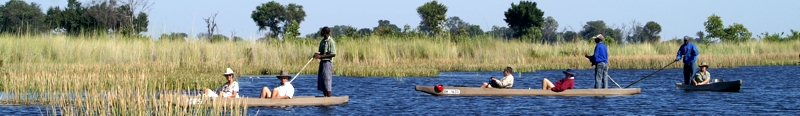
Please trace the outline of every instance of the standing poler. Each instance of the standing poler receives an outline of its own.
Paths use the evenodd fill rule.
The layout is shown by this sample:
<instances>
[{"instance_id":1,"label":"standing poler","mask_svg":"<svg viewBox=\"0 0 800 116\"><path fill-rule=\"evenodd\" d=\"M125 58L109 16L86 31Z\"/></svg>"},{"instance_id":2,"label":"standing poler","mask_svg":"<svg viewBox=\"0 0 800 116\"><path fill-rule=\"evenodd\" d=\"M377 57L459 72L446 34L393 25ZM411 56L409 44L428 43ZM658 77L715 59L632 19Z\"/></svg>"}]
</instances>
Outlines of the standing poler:
<instances>
[{"instance_id":1,"label":"standing poler","mask_svg":"<svg viewBox=\"0 0 800 116\"><path fill-rule=\"evenodd\" d=\"M691 84L691 78L695 71L695 69L697 57L699 55L699 51L697 47L692 43L691 42L692 38L688 36L684 36L684 44L680 46L679 51L678 49L677 55L675 61L677 61L681 60L682 55L683 57L683 64L684 62L683 69L684 83L682 84L686 85Z\"/></svg>"},{"instance_id":2,"label":"standing poler","mask_svg":"<svg viewBox=\"0 0 800 116\"><path fill-rule=\"evenodd\" d=\"M320 42L318 52L315 53L313 57L317 59L320 59L320 63L318 71L318 90L322 91L325 97L331 97L332 86L331 83L332 83L333 59L336 55L336 49L334 40L330 36L330 31L331 31L329 27L325 26L320 30L323 37Z\"/></svg>"},{"instance_id":3,"label":"standing poler","mask_svg":"<svg viewBox=\"0 0 800 116\"><path fill-rule=\"evenodd\" d=\"M602 34L599 34L594 37L591 38L596 42L596 46L594 50L594 54L592 56L586 55L584 56L587 58L592 62L592 66L595 66L595 87L596 89L603 88L603 89L608 88L608 50L605 44L603 43L604 37Z\"/></svg>"}]
</instances>

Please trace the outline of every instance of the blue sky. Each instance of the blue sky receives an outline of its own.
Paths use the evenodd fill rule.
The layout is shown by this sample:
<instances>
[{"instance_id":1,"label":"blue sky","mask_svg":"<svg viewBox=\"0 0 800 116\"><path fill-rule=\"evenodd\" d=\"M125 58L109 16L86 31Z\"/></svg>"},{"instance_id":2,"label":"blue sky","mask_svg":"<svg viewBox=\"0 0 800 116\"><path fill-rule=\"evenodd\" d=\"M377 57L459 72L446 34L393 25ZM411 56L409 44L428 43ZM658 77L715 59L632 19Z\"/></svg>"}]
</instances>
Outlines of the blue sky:
<instances>
[{"instance_id":1,"label":"blue sky","mask_svg":"<svg viewBox=\"0 0 800 116\"><path fill-rule=\"evenodd\" d=\"M741 23L751 31L754 36L764 32L787 32L791 29L800 30L800 7L795 6L800 4L800 0L769 0L765 1L747 0L617 0L550 0L548 1L533 1L538 3L538 7L544 11L546 16L553 16L558 22L560 26L559 31L568 30L579 31L587 21L602 20L612 27L620 27L624 24L630 27L631 22L635 20L643 25L648 21L658 22L662 27L662 40L688 35L694 36L697 31L704 31L703 23L710 14L720 15L725 26L735 23ZM230 35L234 32L239 36L250 39L262 36L250 15L257 5L268 2L267 0L151 0L154 4L148 13L150 22L149 29L145 34L157 36L162 33L183 32L192 35L206 31L205 24L202 19L218 12L217 21L219 29L219 34ZM429 0L426 0L313 0L275 0L283 5L294 3L304 6L307 16L300 29L302 35L313 33L323 26L350 25L359 28L371 28L378 25L378 20L388 20L401 27L406 24L413 27L419 24L420 19L415 9ZM518 4L518 0L442 0L438 1L448 7L447 17L456 16L469 23L481 26L484 31L488 31L494 25L505 26L503 12L507 10L513 2ZM35 2L41 4L43 9L52 6L66 6L68 0L26 0L26 2ZM87 5L90 0L80 0ZM4 3L9 0L0 0Z\"/></svg>"}]
</instances>

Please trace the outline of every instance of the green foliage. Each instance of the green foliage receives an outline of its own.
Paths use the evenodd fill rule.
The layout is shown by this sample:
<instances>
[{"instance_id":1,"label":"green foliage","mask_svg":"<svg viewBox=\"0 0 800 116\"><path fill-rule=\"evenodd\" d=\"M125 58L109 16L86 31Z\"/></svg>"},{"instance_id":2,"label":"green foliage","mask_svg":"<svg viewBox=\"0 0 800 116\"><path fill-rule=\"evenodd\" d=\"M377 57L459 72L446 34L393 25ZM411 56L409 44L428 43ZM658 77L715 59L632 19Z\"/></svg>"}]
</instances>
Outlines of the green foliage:
<instances>
[{"instance_id":1,"label":"green foliage","mask_svg":"<svg viewBox=\"0 0 800 116\"><path fill-rule=\"evenodd\" d=\"M795 41L800 39L800 32L799 32L795 30L790 30L790 33L783 37L785 34L784 32L779 33L781 34L775 33L773 33L771 34L767 32L765 32L758 36L762 39L762 40L770 42L782 42Z\"/></svg>"},{"instance_id":2,"label":"green foliage","mask_svg":"<svg viewBox=\"0 0 800 116\"><path fill-rule=\"evenodd\" d=\"M37 33L46 31L45 25L46 16L39 7L39 4L33 3L29 4L21 0L11 0L0 6L0 33L11 33L15 34L30 33Z\"/></svg>"},{"instance_id":3,"label":"green foliage","mask_svg":"<svg viewBox=\"0 0 800 116\"><path fill-rule=\"evenodd\" d=\"M538 41L535 39L541 39L541 28L544 20L543 18L544 12L536 7L537 3L528 1L520 1L518 5L512 3L510 8L504 13L506 19L504 19L505 21L514 32L514 37L527 38L531 38L531 41Z\"/></svg>"},{"instance_id":4,"label":"green foliage","mask_svg":"<svg viewBox=\"0 0 800 116\"><path fill-rule=\"evenodd\" d=\"M54 30L57 32L65 32L73 35L86 34L110 34L109 32L132 37L137 36L141 37L140 33L147 31L147 27L149 23L148 16L145 12L139 12L136 16L130 3L124 3L117 1L93 1L91 5L85 6L76 0L69 0L66 8L62 10L60 7L52 7L48 8L45 22L43 24L50 30Z\"/></svg>"},{"instance_id":5,"label":"green foliage","mask_svg":"<svg viewBox=\"0 0 800 116\"><path fill-rule=\"evenodd\" d=\"M618 43L612 36L608 36L606 35L603 41L607 46L616 46L617 42Z\"/></svg>"},{"instance_id":6,"label":"green foliage","mask_svg":"<svg viewBox=\"0 0 800 116\"><path fill-rule=\"evenodd\" d=\"M557 32L559 24L558 23L552 16L548 16L547 18L544 18L543 25L541 28L543 41L552 42L550 43L558 41L558 36L559 34Z\"/></svg>"},{"instance_id":7,"label":"green foliage","mask_svg":"<svg viewBox=\"0 0 800 116\"><path fill-rule=\"evenodd\" d=\"M285 21L286 19L284 16L284 7L277 2L273 1L269 1L271 2L261 4L261 5L256 7L256 10L252 11L251 17L259 28L258 27L258 31L270 29L268 30L272 33L271 35L273 38L278 36L281 32L281 27L277 24L279 24Z\"/></svg>"},{"instance_id":8,"label":"green foliage","mask_svg":"<svg viewBox=\"0 0 800 116\"><path fill-rule=\"evenodd\" d=\"M170 33L169 35L165 34L161 34L160 38L159 36L159 41L186 41L186 40L188 36L188 34L184 33Z\"/></svg>"},{"instance_id":9,"label":"green foliage","mask_svg":"<svg viewBox=\"0 0 800 116\"><path fill-rule=\"evenodd\" d=\"M510 28L497 26L493 26L491 30L485 33L493 37L497 38L510 39L513 35L514 33Z\"/></svg>"},{"instance_id":10,"label":"green foliage","mask_svg":"<svg viewBox=\"0 0 800 116\"><path fill-rule=\"evenodd\" d=\"M715 15L717 14L712 14L712 15L708 17L706 22L704 23L705 29L705 30L708 34L707 33L706 38L719 38L727 36L727 34L725 31L724 26L720 17L721 16Z\"/></svg>"},{"instance_id":11,"label":"green foliage","mask_svg":"<svg viewBox=\"0 0 800 116\"><path fill-rule=\"evenodd\" d=\"M417 8L417 11L421 19L420 24L421 31L429 35L429 36L433 35L437 35L441 33L443 28L439 26L446 20L446 16L445 15L446 13L448 8L442 4L441 4L436 1L430 1L432 2L428 2L421 6Z\"/></svg>"},{"instance_id":12,"label":"green foliage","mask_svg":"<svg viewBox=\"0 0 800 116\"><path fill-rule=\"evenodd\" d=\"M217 34L212 36L210 41L213 43L216 42L225 42L231 40L228 37L220 34Z\"/></svg>"},{"instance_id":13,"label":"green foliage","mask_svg":"<svg viewBox=\"0 0 800 116\"><path fill-rule=\"evenodd\" d=\"M283 35L284 39L288 39L290 40L294 39L301 34L299 31L299 23L297 21L293 20L292 20L290 25L287 27L286 28L286 32L284 36Z\"/></svg>"},{"instance_id":14,"label":"green foliage","mask_svg":"<svg viewBox=\"0 0 800 116\"><path fill-rule=\"evenodd\" d=\"M300 25L306 16L305 12L302 5L298 5L293 3L284 6L279 3L274 1L269 1L271 2L263 3L259 6L251 13L251 17L258 27L259 31L265 30L269 30L271 34L266 34L272 38L277 38L280 34L297 34L295 35L288 35L292 38L301 34L298 32L287 32L292 30L290 28L294 28L292 26L297 26L298 30ZM296 25L292 22L298 23ZM284 24L282 26L278 24ZM288 36L284 35L282 36Z\"/></svg>"},{"instance_id":15,"label":"green foliage","mask_svg":"<svg viewBox=\"0 0 800 116\"><path fill-rule=\"evenodd\" d=\"M378 26L373 28L373 30L372 34L373 34L381 36L392 36L399 35L401 32L400 28L394 24L391 24L389 20L380 20L378 21L379 25Z\"/></svg>"},{"instance_id":16,"label":"green foliage","mask_svg":"<svg viewBox=\"0 0 800 116\"><path fill-rule=\"evenodd\" d=\"M591 21L587 22L579 33L579 36L583 38L590 38L597 35L598 34L602 34L605 36L610 36L616 38L621 38L621 30L619 29L613 29L608 27L604 21L600 20L596 20L598 21Z\"/></svg>"},{"instance_id":17,"label":"green foliage","mask_svg":"<svg viewBox=\"0 0 800 116\"><path fill-rule=\"evenodd\" d=\"M706 32L708 32L707 38L718 38L724 42L741 42L750 40L752 36L752 33L745 27L742 24L738 23L734 23L734 24L727 27L728 28L723 28L722 20L721 20L720 16L718 16L714 14L712 14L712 15L708 17L708 21L704 23L706 30Z\"/></svg>"}]
</instances>

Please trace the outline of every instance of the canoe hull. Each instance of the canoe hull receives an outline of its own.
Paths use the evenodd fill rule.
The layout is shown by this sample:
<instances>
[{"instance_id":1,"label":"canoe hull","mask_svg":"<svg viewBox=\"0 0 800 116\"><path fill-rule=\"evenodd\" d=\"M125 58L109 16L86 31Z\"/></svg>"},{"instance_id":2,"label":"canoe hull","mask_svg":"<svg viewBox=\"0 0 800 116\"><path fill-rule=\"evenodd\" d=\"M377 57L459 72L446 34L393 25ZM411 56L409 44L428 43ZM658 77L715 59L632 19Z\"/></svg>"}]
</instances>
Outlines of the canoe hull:
<instances>
[{"instance_id":1,"label":"canoe hull","mask_svg":"<svg viewBox=\"0 0 800 116\"><path fill-rule=\"evenodd\" d=\"M738 92L740 89L742 82L742 80L738 80L736 81L732 81L715 83L697 86L691 85L684 85L681 83L676 83L677 90L678 89L689 91L711 91L730 92Z\"/></svg>"},{"instance_id":2,"label":"canoe hull","mask_svg":"<svg viewBox=\"0 0 800 116\"><path fill-rule=\"evenodd\" d=\"M331 105L344 104L349 101L349 96L318 97L314 96L296 96L291 99L272 99L250 98L212 98L195 96L183 95L162 95L161 99L166 99L176 105L186 106L195 105L241 105L250 107L257 106L326 106Z\"/></svg>"},{"instance_id":3,"label":"canoe hull","mask_svg":"<svg viewBox=\"0 0 800 116\"><path fill-rule=\"evenodd\" d=\"M641 92L640 88L614 89L572 89L561 92L554 92L549 90L533 89L496 89L490 88L468 87L444 87L444 90L439 92L435 91L433 86L416 86L415 90L438 96L621 96L632 95L637 94Z\"/></svg>"}]
</instances>

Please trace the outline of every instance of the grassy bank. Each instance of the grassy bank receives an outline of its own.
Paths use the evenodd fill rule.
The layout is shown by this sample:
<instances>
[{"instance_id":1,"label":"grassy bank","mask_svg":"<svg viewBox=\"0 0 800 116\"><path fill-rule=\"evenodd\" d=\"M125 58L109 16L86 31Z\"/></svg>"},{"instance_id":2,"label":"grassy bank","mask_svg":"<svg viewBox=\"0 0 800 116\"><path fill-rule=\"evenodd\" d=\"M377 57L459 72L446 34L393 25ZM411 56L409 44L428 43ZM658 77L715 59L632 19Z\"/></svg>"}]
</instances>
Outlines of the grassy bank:
<instances>
[{"instance_id":1,"label":"grassy bank","mask_svg":"<svg viewBox=\"0 0 800 116\"><path fill-rule=\"evenodd\" d=\"M7 93L15 93L8 102L21 104L36 103L54 104L52 107L67 115L139 114L188 115L218 114L222 113L241 114L246 108L238 106L190 107L167 106L164 100L156 99L157 92L165 90L191 90L199 88L218 88L224 81L221 75L228 66L243 75L275 74L281 69L295 74L317 49L318 40L251 41L211 43L204 41L192 40L179 42L171 41L127 40L123 38L103 37L70 37L57 35L19 36L0 35L0 89ZM334 74L350 76L434 76L443 71L482 71L499 70L506 66L515 67L516 71L531 71L544 69L591 68L590 64L583 54L593 51L594 44L585 41L557 44L535 44L524 42L491 38L480 38L466 39L455 42L446 39L428 38L385 38L373 37L365 39L337 38L337 56L334 61ZM699 62L709 62L712 68L751 65L795 65L800 59L800 41L774 43L753 41L741 43L698 44L701 54ZM610 69L648 69L659 68L674 60L676 51L681 43L665 43L653 44L634 44L610 46ZM301 73L308 74L316 74L318 62L314 61ZM83 93L85 97L76 98L65 93ZM681 65L671 65L675 69Z\"/></svg>"}]
</instances>

